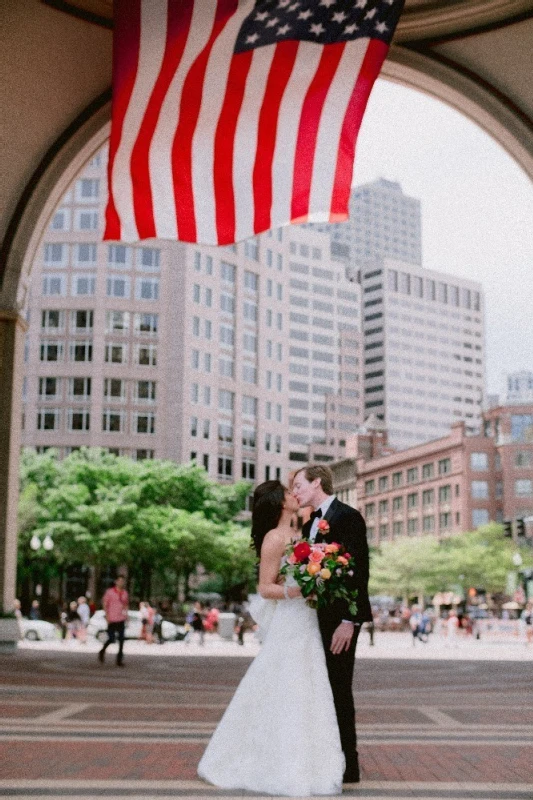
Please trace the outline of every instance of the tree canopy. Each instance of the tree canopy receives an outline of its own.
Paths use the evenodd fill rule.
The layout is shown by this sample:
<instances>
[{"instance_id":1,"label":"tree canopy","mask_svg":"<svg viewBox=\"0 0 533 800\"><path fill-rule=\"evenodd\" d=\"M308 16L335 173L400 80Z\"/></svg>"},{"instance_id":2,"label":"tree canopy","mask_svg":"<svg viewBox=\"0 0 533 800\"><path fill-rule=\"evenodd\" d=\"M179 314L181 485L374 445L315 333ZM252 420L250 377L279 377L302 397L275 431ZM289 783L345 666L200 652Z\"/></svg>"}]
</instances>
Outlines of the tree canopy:
<instances>
[{"instance_id":1,"label":"tree canopy","mask_svg":"<svg viewBox=\"0 0 533 800\"><path fill-rule=\"evenodd\" d=\"M387 594L404 597L416 595L430 595L436 592L478 587L492 593L505 591L508 573L516 570L512 557L519 550L524 565L533 565L530 548L520 547L503 536L503 526L493 523L473 531L450 537L440 541L431 536L402 538L382 543L373 554L371 566L370 594Z\"/></svg>"},{"instance_id":2,"label":"tree canopy","mask_svg":"<svg viewBox=\"0 0 533 800\"><path fill-rule=\"evenodd\" d=\"M194 464L180 465L168 461L150 460L138 462L110 454L101 449L82 448L61 461L53 450L40 455L28 450L23 453L21 469L21 496L19 510L19 571L30 569L37 557L29 547L31 536L36 535L42 540L47 534L53 538L54 548L48 559L59 568L81 563L99 570L111 566L126 566L140 592L146 596L150 593L150 579L153 574L162 575L167 586L176 588L181 580L184 593L188 591L190 577L200 568L221 577L225 592L235 584L247 583L254 575L254 561L248 528L232 520L244 508L251 485L245 481L222 486L210 481L204 469Z\"/></svg>"}]
</instances>

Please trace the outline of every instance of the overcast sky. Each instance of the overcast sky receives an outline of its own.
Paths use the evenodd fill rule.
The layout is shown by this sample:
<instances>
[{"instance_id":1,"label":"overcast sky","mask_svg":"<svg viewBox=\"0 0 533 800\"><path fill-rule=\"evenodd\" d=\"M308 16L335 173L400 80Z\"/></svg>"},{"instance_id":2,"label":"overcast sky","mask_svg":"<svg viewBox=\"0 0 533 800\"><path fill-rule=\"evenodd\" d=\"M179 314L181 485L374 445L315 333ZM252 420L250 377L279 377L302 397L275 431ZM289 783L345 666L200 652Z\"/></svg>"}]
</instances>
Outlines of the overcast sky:
<instances>
[{"instance_id":1,"label":"overcast sky","mask_svg":"<svg viewBox=\"0 0 533 800\"><path fill-rule=\"evenodd\" d=\"M422 207L423 266L481 281L485 290L486 324L487 391L504 394L506 373L522 369L533 370L533 185L519 166L491 137L468 119L446 105L419 92L379 79L374 88L359 137L354 178L355 185L382 177L400 182L404 193L420 199Z\"/></svg>"}]
</instances>

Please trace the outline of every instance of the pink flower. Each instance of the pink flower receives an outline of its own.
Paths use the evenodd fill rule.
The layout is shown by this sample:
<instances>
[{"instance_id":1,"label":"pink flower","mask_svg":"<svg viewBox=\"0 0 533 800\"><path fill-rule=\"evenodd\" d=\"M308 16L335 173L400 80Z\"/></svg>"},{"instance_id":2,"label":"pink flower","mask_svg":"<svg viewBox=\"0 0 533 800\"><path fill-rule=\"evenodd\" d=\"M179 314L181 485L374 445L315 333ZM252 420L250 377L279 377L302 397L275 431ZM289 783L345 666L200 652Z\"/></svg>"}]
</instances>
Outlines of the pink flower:
<instances>
[{"instance_id":1,"label":"pink flower","mask_svg":"<svg viewBox=\"0 0 533 800\"><path fill-rule=\"evenodd\" d=\"M336 560L338 564L343 564L341 565L345 566L348 564L348 560L346 557L342 556L338 556Z\"/></svg>"},{"instance_id":2,"label":"pink flower","mask_svg":"<svg viewBox=\"0 0 533 800\"><path fill-rule=\"evenodd\" d=\"M325 553L321 549L317 548L313 548L309 556L309 562L314 563L320 564L325 557Z\"/></svg>"},{"instance_id":3,"label":"pink flower","mask_svg":"<svg viewBox=\"0 0 533 800\"><path fill-rule=\"evenodd\" d=\"M318 531L322 534L326 534L330 531L330 526L327 520L323 519L321 519L318 523Z\"/></svg>"},{"instance_id":4,"label":"pink flower","mask_svg":"<svg viewBox=\"0 0 533 800\"><path fill-rule=\"evenodd\" d=\"M336 553L339 551L340 547L341 546L336 543L328 543L330 544L326 544L325 551L325 552L330 554L332 553Z\"/></svg>"},{"instance_id":5,"label":"pink flower","mask_svg":"<svg viewBox=\"0 0 533 800\"><path fill-rule=\"evenodd\" d=\"M287 560L289 564L293 565L297 563L297 560L293 553L288 556Z\"/></svg>"}]
</instances>

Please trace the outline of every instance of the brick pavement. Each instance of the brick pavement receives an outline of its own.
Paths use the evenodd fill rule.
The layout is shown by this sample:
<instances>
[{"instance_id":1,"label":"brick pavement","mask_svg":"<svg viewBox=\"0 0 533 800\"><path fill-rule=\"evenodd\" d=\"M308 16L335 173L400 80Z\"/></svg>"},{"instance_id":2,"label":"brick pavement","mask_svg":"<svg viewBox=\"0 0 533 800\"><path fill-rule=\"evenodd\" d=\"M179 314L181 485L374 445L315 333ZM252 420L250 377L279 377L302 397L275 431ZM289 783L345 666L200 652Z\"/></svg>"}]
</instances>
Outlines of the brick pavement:
<instances>
[{"instance_id":1,"label":"brick pavement","mask_svg":"<svg viewBox=\"0 0 533 800\"><path fill-rule=\"evenodd\" d=\"M0 659L0 756L2 767L1 798L87 800L102 796L108 800L238 797L249 795L219 791L196 780L196 766L213 729L250 661L246 658L172 655L153 657L129 655L126 668L119 671L111 661L99 666L93 653L23 650ZM346 788L344 796L382 800L465 800L533 800L533 726L531 662L380 660L364 659L357 663L355 688L363 779L360 785Z\"/></svg>"}]
</instances>

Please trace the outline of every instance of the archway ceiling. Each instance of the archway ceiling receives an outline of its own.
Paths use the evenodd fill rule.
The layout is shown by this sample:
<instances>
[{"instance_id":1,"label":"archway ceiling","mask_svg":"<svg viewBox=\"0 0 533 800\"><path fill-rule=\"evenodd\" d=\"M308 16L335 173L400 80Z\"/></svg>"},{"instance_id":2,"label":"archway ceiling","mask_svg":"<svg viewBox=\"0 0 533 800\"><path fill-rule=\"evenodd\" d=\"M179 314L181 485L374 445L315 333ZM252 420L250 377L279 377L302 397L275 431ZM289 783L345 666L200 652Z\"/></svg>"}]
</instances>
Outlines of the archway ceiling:
<instances>
[{"instance_id":1,"label":"archway ceiling","mask_svg":"<svg viewBox=\"0 0 533 800\"><path fill-rule=\"evenodd\" d=\"M533 49L533 0L406 0L405 9L397 29L390 57L393 61L400 47L420 53L474 81L508 105L522 120L533 136L533 82L526 79L531 70L531 53ZM46 4L108 28L113 27L113 0L42 0Z\"/></svg>"},{"instance_id":2,"label":"archway ceiling","mask_svg":"<svg viewBox=\"0 0 533 800\"><path fill-rule=\"evenodd\" d=\"M4 0L0 5L0 41L4 71L4 166L0 210L0 237L8 231L2 255L9 253L17 221L46 165L91 107L100 107L108 96L111 80L111 31L113 24L113 0L24 0ZM469 115L494 135L506 147L529 174L533 176L533 83L530 79L533 44L533 0L408 0L383 72L384 76L432 93Z\"/></svg>"}]
</instances>

